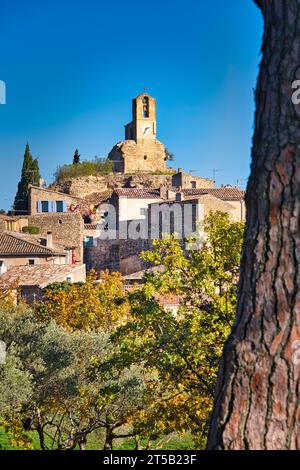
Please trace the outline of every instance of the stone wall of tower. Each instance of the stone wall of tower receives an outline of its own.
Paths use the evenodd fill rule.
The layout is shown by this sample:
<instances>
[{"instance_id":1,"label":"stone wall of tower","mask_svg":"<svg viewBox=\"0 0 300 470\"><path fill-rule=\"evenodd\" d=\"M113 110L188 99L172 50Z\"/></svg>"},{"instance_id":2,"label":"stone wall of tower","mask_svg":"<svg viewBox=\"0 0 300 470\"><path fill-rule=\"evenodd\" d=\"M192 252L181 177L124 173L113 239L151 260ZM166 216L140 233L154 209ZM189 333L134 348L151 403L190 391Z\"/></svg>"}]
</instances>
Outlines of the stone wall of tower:
<instances>
[{"instance_id":1,"label":"stone wall of tower","mask_svg":"<svg viewBox=\"0 0 300 470\"><path fill-rule=\"evenodd\" d=\"M152 173L159 172L163 173L167 171L166 157L165 148L163 144L157 140L140 140L136 141L132 140L128 140L119 143L113 148L108 157L110 159L116 162L115 165L115 171L127 174L131 174L139 172L147 172Z\"/></svg>"},{"instance_id":2,"label":"stone wall of tower","mask_svg":"<svg viewBox=\"0 0 300 470\"><path fill-rule=\"evenodd\" d=\"M139 95L139 96L133 100L133 120L132 124L133 126L133 130L134 140L144 140L144 126L149 126L151 131L148 138L151 140L156 140L156 100L148 94ZM148 112L147 116L144 116L144 108L145 106L144 99L148 99L148 107L147 105Z\"/></svg>"}]
</instances>

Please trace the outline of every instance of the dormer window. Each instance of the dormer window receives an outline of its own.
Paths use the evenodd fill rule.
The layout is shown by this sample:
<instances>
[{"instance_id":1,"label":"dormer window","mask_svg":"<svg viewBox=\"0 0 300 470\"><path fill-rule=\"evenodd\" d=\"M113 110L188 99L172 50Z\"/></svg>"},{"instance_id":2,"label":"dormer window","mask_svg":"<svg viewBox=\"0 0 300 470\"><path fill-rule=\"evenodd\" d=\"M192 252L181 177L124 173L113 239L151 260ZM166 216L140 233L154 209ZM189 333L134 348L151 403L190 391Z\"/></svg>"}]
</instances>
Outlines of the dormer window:
<instances>
[{"instance_id":1,"label":"dormer window","mask_svg":"<svg viewBox=\"0 0 300 470\"><path fill-rule=\"evenodd\" d=\"M149 118L149 98L146 96L144 96L143 101L143 117L145 118Z\"/></svg>"}]
</instances>

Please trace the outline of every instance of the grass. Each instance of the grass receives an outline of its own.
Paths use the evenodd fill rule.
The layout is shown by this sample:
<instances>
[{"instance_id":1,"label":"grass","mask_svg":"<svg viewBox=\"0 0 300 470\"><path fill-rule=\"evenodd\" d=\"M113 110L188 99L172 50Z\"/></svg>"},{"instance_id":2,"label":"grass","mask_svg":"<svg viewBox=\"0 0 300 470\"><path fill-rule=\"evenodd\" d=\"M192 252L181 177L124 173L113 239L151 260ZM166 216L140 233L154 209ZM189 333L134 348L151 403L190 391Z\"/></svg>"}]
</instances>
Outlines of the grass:
<instances>
[{"instance_id":1,"label":"grass","mask_svg":"<svg viewBox=\"0 0 300 470\"><path fill-rule=\"evenodd\" d=\"M195 446L191 435L187 433L182 437L174 433L168 436L165 436L157 440L152 447L155 449L168 450L194 450ZM87 446L87 450L101 450L103 446L103 438L100 432L96 432L88 437ZM9 438L4 429L0 426L0 450L25 450L21 447L15 447L10 444ZM134 450L135 446L134 440L115 440L114 446L114 450ZM28 434L32 439L32 444L33 450L40 450L38 437L36 432L29 432Z\"/></svg>"}]
</instances>

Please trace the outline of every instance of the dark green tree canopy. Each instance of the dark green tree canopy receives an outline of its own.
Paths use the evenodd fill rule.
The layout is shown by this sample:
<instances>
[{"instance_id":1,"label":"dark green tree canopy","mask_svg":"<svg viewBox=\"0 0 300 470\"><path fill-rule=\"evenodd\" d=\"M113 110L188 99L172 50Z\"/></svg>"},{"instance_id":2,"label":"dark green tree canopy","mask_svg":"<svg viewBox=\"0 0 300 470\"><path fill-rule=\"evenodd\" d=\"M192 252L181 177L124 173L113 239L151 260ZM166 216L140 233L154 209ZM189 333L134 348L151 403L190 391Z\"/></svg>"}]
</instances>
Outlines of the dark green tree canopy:
<instances>
[{"instance_id":1,"label":"dark green tree canopy","mask_svg":"<svg viewBox=\"0 0 300 470\"><path fill-rule=\"evenodd\" d=\"M28 142L26 145L20 181L18 185L18 188L14 203L14 213L17 215L23 215L28 213L28 191L29 185L38 185L41 177L40 173L39 168L38 160L33 158L30 151Z\"/></svg>"},{"instance_id":2,"label":"dark green tree canopy","mask_svg":"<svg viewBox=\"0 0 300 470\"><path fill-rule=\"evenodd\" d=\"M80 156L78 150L79 149L76 149L73 157L73 165L76 165L80 163Z\"/></svg>"}]
</instances>

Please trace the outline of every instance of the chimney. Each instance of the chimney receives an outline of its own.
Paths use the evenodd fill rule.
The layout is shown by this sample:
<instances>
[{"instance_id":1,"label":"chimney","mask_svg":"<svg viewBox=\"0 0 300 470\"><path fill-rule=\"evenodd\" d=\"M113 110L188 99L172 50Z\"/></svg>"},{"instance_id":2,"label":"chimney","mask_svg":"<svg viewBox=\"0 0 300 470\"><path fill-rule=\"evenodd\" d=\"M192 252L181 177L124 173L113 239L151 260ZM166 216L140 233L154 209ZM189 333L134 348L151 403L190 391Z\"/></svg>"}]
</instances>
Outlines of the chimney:
<instances>
[{"instance_id":1,"label":"chimney","mask_svg":"<svg viewBox=\"0 0 300 470\"><path fill-rule=\"evenodd\" d=\"M168 191L166 186L161 186L160 189L160 198L163 199L167 199L168 197Z\"/></svg>"},{"instance_id":2,"label":"chimney","mask_svg":"<svg viewBox=\"0 0 300 470\"><path fill-rule=\"evenodd\" d=\"M0 261L0 275L5 274L7 271L7 267L4 261Z\"/></svg>"},{"instance_id":3,"label":"chimney","mask_svg":"<svg viewBox=\"0 0 300 470\"><path fill-rule=\"evenodd\" d=\"M176 195L175 191L173 191L169 189L168 188L167 194L167 198L168 200L173 199L177 198L176 197Z\"/></svg>"},{"instance_id":4,"label":"chimney","mask_svg":"<svg viewBox=\"0 0 300 470\"><path fill-rule=\"evenodd\" d=\"M52 232L48 231L50 232L47 232L46 245L47 248L53 248L53 237Z\"/></svg>"},{"instance_id":5,"label":"chimney","mask_svg":"<svg viewBox=\"0 0 300 470\"><path fill-rule=\"evenodd\" d=\"M183 192L178 192L176 195L176 202L180 202L184 201L185 197L184 199L184 195Z\"/></svg>"}]
</instances>

